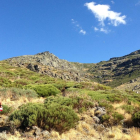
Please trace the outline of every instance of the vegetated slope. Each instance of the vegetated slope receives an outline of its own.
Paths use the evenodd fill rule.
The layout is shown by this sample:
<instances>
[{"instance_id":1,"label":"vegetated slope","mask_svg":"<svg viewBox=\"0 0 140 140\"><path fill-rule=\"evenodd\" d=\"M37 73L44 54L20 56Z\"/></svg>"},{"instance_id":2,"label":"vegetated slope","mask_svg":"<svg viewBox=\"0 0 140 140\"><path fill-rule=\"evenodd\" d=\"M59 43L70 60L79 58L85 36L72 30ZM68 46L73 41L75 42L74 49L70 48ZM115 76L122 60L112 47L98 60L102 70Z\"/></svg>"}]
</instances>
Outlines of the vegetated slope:
<instances>
[{"instance_id":1,"label":"vegetated slope","mask_svg":"<svg viewBox=\"0 0 140 140\"><path fill-rule=\"evenodd\" d=\"M140 75L140 50L136 51L122 57L116 57L112 58L108 61L102 61L98 63L94 64L95 63L85 63L69 62L65 60L60 59L54 55L48 52L39 53L35 55L28 55L11 58L6 60L9 63L13 66L24 67L25 67L33 71L41 73L56 78L65 79L63 80L84 81L88 81L90 80L113 87L116 87L121 85L122 84L129 82L129 81L139 77Z\"/></svg>"},{"instance_id":2,"label":"vegetated slope","mask_svg":"<svg viewBox=\"0 0 140 140\"><path fill-rule=\"evenodd\" d=\"M136 78L132 80L129 81L131 82L128 82L117 87L115 88L119 90L124 90L133 91L137 93L140 93L140 77L139 77L137 78Z\"/></svg>"},{"instance_id":3,"label":"vegetated slope","mask_svg":"<svg viewBox=\"0 0 140 140\"><path fill-rule=\"evenodd\" d=\"M8 105L6 106L3 105L5 112L1 112L5 116L1 118L0 127L10 127L10 130L6 131L16 132L19 130L20 135L19 139L25 138L26 139L31 136L33 138L37 137L44 140L47 139L73 139L83 139L87 140L100 139L105 139L114 138L115 140L120 139L126 139L129 135L129 140L132 140L130 135L122 133L124 128L129 134L129 129L126 130L126 128L134 126L139 126L140 95L133 92L127 91L122 92L118 90L114 90L109 87L93 82L84 82L68 81L57 78L50 77L39 72L29 70L28 68L24 67L11 66L8 61L0 61L0 96L3 102L2 103ZM120 125L122 127L110 132L110 127L116 126L116 125ZM119 130L120 135L118 139L118 135L115 130ZM44 133L47 133L47 138L45 138ZM75 65L82 65L77 63ZM90 68L90 65L87 66Z\"/></svg>"},{"instance_id":4,"label":"vegetated slope","mask_svg":"<svg viewBox=\"0 0 140 140\"><path fill-rule=\"evenodd\" d=\"M99 63L95 64L89 64L86 66L84 67L88 67L88 68L87 72L91 74L92 74L91 79L94 81L96 81L103 84L108 85L112 87L116 87L122 84L129 82L129 81L134 79L140 76L140 50L133 52L128 55L121 57L116 57L112 58L108 61L102 61ZM90 67L88 66L90 65Z\"/></svg>"}]
</instances>

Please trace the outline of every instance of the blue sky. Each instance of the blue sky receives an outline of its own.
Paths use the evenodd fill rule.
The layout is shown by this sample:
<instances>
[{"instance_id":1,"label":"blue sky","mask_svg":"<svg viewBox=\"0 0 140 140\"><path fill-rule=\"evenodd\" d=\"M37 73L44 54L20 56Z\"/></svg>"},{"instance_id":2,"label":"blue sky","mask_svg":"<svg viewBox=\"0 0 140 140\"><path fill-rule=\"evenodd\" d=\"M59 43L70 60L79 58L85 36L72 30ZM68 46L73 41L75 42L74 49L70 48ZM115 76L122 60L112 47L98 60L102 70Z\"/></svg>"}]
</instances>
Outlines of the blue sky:
<instances>
[{"instance_id":1,"label":"blue sky","mask_svg":"<svg viewBox=\"0 0 140 140\"><path fill-rule=\"evenodd\" d=\"M95 63L108 60L112 57L117 57L125 55L130 53L136 50L140 49L140 0L92 0L94 1L86 0L21 0L0 0L0 45L1 49L0 60L6 59L12 57L24 55L33 55L40 52L47 51L52 53L61 59L64 59L72 62L91 63Z\"/></svg>"}]
</instances>

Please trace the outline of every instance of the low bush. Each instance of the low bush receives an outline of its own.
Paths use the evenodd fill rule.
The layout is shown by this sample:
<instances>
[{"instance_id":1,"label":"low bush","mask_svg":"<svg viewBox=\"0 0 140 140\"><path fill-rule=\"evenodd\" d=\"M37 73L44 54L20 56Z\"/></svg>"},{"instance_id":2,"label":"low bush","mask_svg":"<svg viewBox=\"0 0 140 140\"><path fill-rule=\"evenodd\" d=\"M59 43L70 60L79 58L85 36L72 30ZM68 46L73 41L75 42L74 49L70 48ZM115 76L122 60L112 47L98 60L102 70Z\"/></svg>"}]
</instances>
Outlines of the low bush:
<instances>
[{"instance_id":1,"label":"low bush","mask_svg":"<svg viewBox=\"0 0 140 140\"><path fill-rule=\"evenodd\" d=\"M122 97L120 95L116 95L114 94L112 95L108 95L107 99L112 102L121 102L122 101Z\"/></svg>"},{"instance_id":2,"label":"low bush","mask_svg":"<svg viewBox=\"0 0 140 140\"><path fill-rule=\"evenodd\" d=\"M46 106L53 103L57 103L61 105L72 107L73 109L77 109L80 113L86 110L91 107L94 107L94 103L85 99L81 97L68 97L70 98L66 97L61 97L61 96L59 97L49 97L46 99L45 100L45 104Z\"/></svg>"},{"instance_id":3,"label":"low bush","mask_svg":"<svg viewBox=\"0 0 140 140\"><path fill-rule=\"evenodd\" d=\"M124 105L120 107L125 110L127 113L132 114L135 112L135 107L131 105Z\"/></svg>"},{"instance_id":4,"label":"low bush","mask_svg":"<svg viewBox=\"0 0 140 140\"><path fill-rule=\"evenodd\" d=\"M61 91L63 91L65 89L66 85L67 84L63 83L59 82L61 83L55 83L52 85Z\"/></svg>"},{"instance_id":5,"label":"low bush","mask_svg":"<svg viewBox=\"0 0 140 140\"><path fill-rule=\"evenodd\" d=\"M94 89L95 90L107 90L111 89L111 87L102 85L100 84L99 84L95 86Z\"/></svg>"},{"instance_id":6,"label":"low bush","mask_svg":"<svg viewBox=\"0 0 140 140\"><path fill-rule=\"evenodd\" d=\"M0 86L5 87L11 87L12 85L11 86L12 82L8 79L3 77L0 77Z\"/></svg>"},{"instance_id":7,"label":"low bush","mask_svg":"<svg viewBox=\"0 0 140 140\"><path fill-rule=\"evenodd\" d=\"M8 115L6 114L10 113L11 109L12 108L7 106L7 105L2 105L3 109L4 110L0 112L0 114Z\"/></svg>"},{"instance_id":8,"label":"low bush","mask_svg":"<svg viewBox=\"0 0 140 140\"><path fill-rule=\"evenodd\" d=\"M37 94L41 97L47 97L52 95L56 95L56 94L60 93L60 90L53 86L54 85L48 84L44 84L46 85L27 85L25 88L29 89L28 88L35 90Z\"/></svg>"},{"instance_id":9,"label":"low bush","mask_svg":"<svg viewBox=\"0 0 140 140\"><path fill-rule=\"evenodd\" d=\"M106 114L102 116L101 119L102 122L106 122L107 121L108 122L110 118L111 117L107 114Z\"/></svg>"},{"instance_id":10,"label":"low bush","mask_svg":"<svg viewBox=\"0 0 140 140\"><path fill-rule=\"evenodd\" d=\"M135 113L134 113L132 117L132 119L136 127L140 127L140 111L139 111Z\"/></svg>"},{"instance_id":11,"label":"low bush","mask_svg":"<svg viewBox=\"0 0 140 140\"><path fill-rule=\"evenodd\" d=\"M114 120L113 119L114 123L115 124L119 124L121 121L122 119L123 121L124 117L123 115L118 113L119 112L116 112L112 114L112 116Z\"/></svg>"},{"instance_id":12,"label":"low bush","mask_svg":"<svg viewBox=\"0 0 140 140\"><path fill-rule=\"evenodd\" d=\"M30 84L29 81L23 79L20 79L15 81L12 83L13 88L14 87L16 87L21 88L26 85Z\"/></svg>"},{"instance_id":13,"label":"low bush","mask_svg":"<svg viewBox=\"0 0 140 140\"><path fill-rule=\"evenodd\" d=\"M60 104L54 103L47 106L45 106L42 104L28 103L30 104L22 105L18 110L11 114L9 120L14 124L16 128L18 127L23 128L30 127L36 125L38 125L37 126L50 131L52 129L53 129L59 132L63 132L72 128L75 126L79 119L75 112L70 108L66 106L61 106Z\"/></svg>"}]
</instances>

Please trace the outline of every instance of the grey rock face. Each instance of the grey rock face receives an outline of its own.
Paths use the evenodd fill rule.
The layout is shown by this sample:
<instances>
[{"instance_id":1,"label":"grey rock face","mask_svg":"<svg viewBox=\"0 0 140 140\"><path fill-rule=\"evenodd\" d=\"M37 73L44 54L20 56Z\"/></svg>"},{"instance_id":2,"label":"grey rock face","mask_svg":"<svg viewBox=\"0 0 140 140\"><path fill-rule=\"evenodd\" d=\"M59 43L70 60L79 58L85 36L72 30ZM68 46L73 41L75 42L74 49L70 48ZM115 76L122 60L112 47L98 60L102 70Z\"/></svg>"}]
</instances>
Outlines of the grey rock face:
<instances>
[{"instance_id":1,"label":"grey rock face","mask_svg":"<svg viewBox=\"0 0 140 140\"><path fill-rule=\"evenodd\" d=\"M8 62L13 66L24 67L28 68L29 70L50 76L55 78L59 78L65 80L81 81L84 81L81 79L85 79L85 77L80 75L79 71L81 72L75 65L74 63L69 62L65 60L60 59L51 53L47 51L46 52L35 54L37 55L27 55L16 57L11 58L6 60Z\"/></svg>"},{"instance_id":2,"label":"grey rock face","mask_svg":"<svg viewBox=\"0 0 140 140\"><path fill-rule=\"evenodd\" d=\"M106 111L104 107L96 107L95 114L98 118L100 118L107 113L106 112Z\"/></svg>"},{"instance_id":3,"label":"grey rock face","mask_svg":"<svg viewBox=\"0 0 140 140\"><path fill-rule=\"evenodd\" d=\"M34 64L39 63L41 65L52 66L50 67L69 69L75 69L76 71L76 67L69 62L65 60L60 59L51 53L47 51L46 52L35 54L37 55L27 55L16 57L14 57L6 60L11 63L14 62L16 62L18 66L19 64L22 65L23 65L27 63ZM27 66L34 69L31 65Z\"/></svg>"}]
</instances>

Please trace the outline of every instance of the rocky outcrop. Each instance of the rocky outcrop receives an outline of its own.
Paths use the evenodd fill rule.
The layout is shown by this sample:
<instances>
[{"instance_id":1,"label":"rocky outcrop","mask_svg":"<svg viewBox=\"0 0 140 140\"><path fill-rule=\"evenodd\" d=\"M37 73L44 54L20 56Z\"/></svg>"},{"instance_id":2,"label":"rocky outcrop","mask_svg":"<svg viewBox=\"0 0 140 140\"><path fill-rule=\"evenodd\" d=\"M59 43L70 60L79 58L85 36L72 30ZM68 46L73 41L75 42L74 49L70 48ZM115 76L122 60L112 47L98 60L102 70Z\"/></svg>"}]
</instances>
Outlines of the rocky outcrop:
<instances>
[{"instance_id":1,"label":"rocky outcrop","mask_svg":"<svg viewBox=\"0 0 140 140\"><path fill-rule=\"evenodd\" d=\"M53 68L69 69L77 70L76 67L69 62L65 60L62 60L57 57L51 53L47 51L45 52L39 53L35 55L27 55L16 57L10 58L5 61L7 61L12 64L14 64L18 66L21 66L29 64L38 64L46 66L55 67Z\"/></svg>"},{"instance_id":2,"label":"rocky outcrop","mask_svg":"<svg viewBox=\"0 0 140 140\"><path fill-rule=\"evenodd\" d=\"M82 71L73 63L69 62L65 60L60 59L51 53L47 51L45 52L39 53L35 55L27 55L16 57L10 58L6 60L9 63L13 66L21 67L25 67L32 71L40 73L46 75L56 78L62 79L65 80L70 80L79 82L82 81L83 81L88 78L84 75L86 74L82 74Z\"/></svg>"},{"instance_id":3,"label":"rocky outcrop","mask_svg":"<svg viewBox=\"0 0 140 140\"><path fill-rule=\"evenodd\" d=\"M138 77L139 75L140 77L140 50L133 52L128 55L126 55L122 57L116 57L112 58L108 61L102 61L99 63L92 65L94 64L91 64L90 68L88 63L88 68L89 66L88 72L90 73L94 76L89 77L93 80L95 79L97 81L103 84L110 85L111 85L111 83L115 82L114 85L115 86L119 86L119 85L123 83L119 82L118 83L118 85L115 83L117 83L116 80L119 81L118 80L122 79L123 82L128 82L133 79ZM124 81L123 79L124 77Z\"/></svg>"},{"instance_id":4,"label":"rocky outcrop","mask_svg":"<svg viewBox=\"0 0 140 140\"><path fill-rule=\"evenodd\" d=\"M122 80L123 82L119 82L118 85L114 83L114 86L120 86L124 81L125 83L136 78L140 75L140 50L136 50L138 51L133 52L128 55L127 55L120 57L116 57L112 58L108 61L101 61L100 63L94 64L95 63L87 64L69 62L65 60L60 59L48 51L36 54L37 55L26 55L12 58L5 60L8 62L12 65L15 66L21 67L25 67L33 71L48 75L53 77L62 79L67 80L81 81L90 80L102 83L102 84L111 85L110 83L117 82L114 80L118 80L126 77L126 80Z\"/></svg>"}]
</instances>

